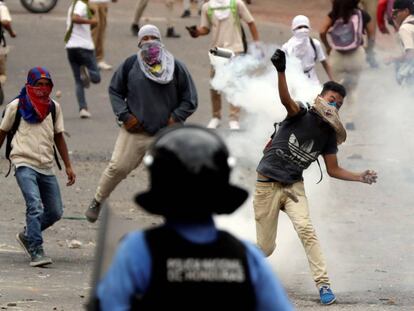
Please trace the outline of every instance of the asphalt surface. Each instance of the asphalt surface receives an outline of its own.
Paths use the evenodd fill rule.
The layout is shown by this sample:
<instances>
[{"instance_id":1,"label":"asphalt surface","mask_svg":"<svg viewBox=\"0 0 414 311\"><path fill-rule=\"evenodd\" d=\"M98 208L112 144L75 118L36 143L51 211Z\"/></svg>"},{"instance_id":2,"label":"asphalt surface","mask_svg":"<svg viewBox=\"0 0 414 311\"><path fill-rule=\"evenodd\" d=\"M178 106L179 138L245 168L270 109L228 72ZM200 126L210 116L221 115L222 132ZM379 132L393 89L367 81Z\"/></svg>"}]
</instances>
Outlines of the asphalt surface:
<instances>
[{"instance_id":1,"label":"asphalt surface","mask_svg":"<svg viewBox=\"0 0 414 311\"><path fill-rule=\"evenodd\" d=\"M414 152L412 121L414 107L410 101L413 95L408 89L403 90L394 82L392 69L383 66L377 70L367 69L362 75L357 106L343 109L347 119L354 122L355 130L349 132L348 141L340 148L339 159L342 166L353 170L374 169L379 172L379 182L372 186L329 179L324 169L324 180L317 185L320 173L314 164L305 175L313 222L321 242L338 302L328 308L332 310L414 310L414 239L413 235L414 213L412 209L414 178L412 159ZM44 233L46 253L54 259L54 264L44 269L29 267L27 258L16 242L15 235L24 225L24 201L13 177L0 178L1 191L0 210L0 304L1 310L81 310L89 295L99 223L90 225L83 217L83 213L93 196L98 180L110 157L118 131L108 98L107 89L112 72L102 72L102 82L86 91L92 119L88 120L79 119L72 75L66 56L63 40L68 1L60 1L56 9L47 15L36 15L27 13L17 1L8 1L14 20L14 27L19 37L7 40L12 47L8 60L8 80L4 88L7 100L14 98L24 83L27 71L33 66L44 65L51 71L55 86L54 91L60 90L63 96L57 99L63 106L66 130L70 135L67 139L77 177L76 185L66 188L64 173L58 172L65 208L65 218ZM269 259L297 310L320 310L318 295L311 278L302 246L287 218L282 214L278 234L278 249ZM195 123L206 124L210 117L210 107L208 94L209 64L207 53L210 38L192 39L185 34L184 26L198 23L198 18L194 16L186 20L177 19L177 30L184 36L180 39L165 39L164 43L175 56L185 62L193 75L199 94L199 109L189 120ZM136 51L136 41L129 31L135 0L125 0L110 6L106 51L106 60L116 67L127 57ZM159 223L160 219L147 214L132 204L132 195L147 187L147 174L142 168L137 168L116 190L111 197L110 204L117 218L126 228L147 226ZM240 163L234 174L234 182L243 185L252 192L254 185L254 172L260 153L252 158L246 156L248 149L259 150L268 133L256 140L252 139L247 120L241 133L229 133L226 129L218 130L232 145L240 144L233 150ZM254 220L250 199L234 216L217 218L219 224L242 237L254 241ZM258 27L263 41L270 43L281 43L289 36L286 26L259 22ZM159 1L152 1L145 15L165 33L164 5ZM0 160L0 175L4 175L9 165L3 156ZM82 242L81 248L69 248L72 239ZM176 11L178 17L181 11L177 4ZM390 51L379 51L384 55Z\"/></svg>"}]
</instances>

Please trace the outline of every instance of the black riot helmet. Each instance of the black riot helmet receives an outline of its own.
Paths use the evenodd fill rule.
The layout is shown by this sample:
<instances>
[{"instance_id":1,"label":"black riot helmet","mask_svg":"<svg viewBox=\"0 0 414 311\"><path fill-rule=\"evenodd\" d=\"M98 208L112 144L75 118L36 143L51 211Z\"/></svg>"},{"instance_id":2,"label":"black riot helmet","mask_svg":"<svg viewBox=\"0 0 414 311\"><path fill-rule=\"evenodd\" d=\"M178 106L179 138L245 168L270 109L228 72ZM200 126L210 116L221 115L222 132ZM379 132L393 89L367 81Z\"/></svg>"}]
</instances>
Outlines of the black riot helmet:
<instances>
[{"instance_id":1,"label":"black riot helmet","mask_svg":"<svg viewBox=\"0 0 414 311\"><path fill-rule=\"evenodd\" d=\"M150 190L136 196L136 202L149 212L155 214L162 215L167 218L185 221L204 219L212 214L229 214L236 210L246 199L248 195L246 191L229 183L232 160L229 156L229 152L224 142L218 135L207 129L196 125L181 126L171 127L165 130L158 136L150 147L143 161L149 169L151 186Z\"/></svg>"}]
</instances>

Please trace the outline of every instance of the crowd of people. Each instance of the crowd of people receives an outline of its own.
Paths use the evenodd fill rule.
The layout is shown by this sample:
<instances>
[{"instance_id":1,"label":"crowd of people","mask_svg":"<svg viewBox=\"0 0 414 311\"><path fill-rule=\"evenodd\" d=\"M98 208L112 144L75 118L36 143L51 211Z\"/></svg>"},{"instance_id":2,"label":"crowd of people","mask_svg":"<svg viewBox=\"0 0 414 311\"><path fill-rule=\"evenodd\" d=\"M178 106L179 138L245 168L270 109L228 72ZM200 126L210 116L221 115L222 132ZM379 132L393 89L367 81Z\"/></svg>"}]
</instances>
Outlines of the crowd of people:
<instances>
[{"instance_id":1,"label":"crowd of people","mask_svg":"<svg viewBox=\"0 0 414 311\"><path fill-rule=\"evenodd\" d=\"M168 50L158 27L141 23L141 17L149 0L139 0L131 29L138 42L137 53L125 59L114 72L109 87L109 100L120 127L110 162L102 174L94 196L84 214L90 223L98 220L103 204L122 180L143 162L150 172L150 191L137 195L136 202L145 209L166 219L165 225L152 229L129 234L121 243L111 267L96 289L94 308L101 310L138 308L156 309L168 300L170 307L187 309L203 301L206 310L221 305L259 310L292 310L291 305L279 280L273 274L265 259L275 251L279 212L286 212L304 247L312 275L322 304L328 305L336 302L321 247L311 221L304 187L303 172L322 155L329 177L371 185L377 181L377 173L370 169L359 172L348 171L337 162L338 145L346 141L348 127L342 123L339 112L343 105L357 106L357 85L365 64L375 69L379 64L375 50L376 24L382 33L397 31L404 52L386 62L395 64L397 83L412 85L414 78L414 0L332 0L331 9L324 18L319 32L320 40L311 37L311 20L305 15L296 15L291 22L292 37L286 42L281 42L270 60L277 72L275 83L280 101L287 113L286 118L277 124L258 164L253 203L255 218L257 247L216 228L212 214L232 214L248 197L248 192L229 183L230 172L234 164L225 143L214 130L222 125L221 94L211 88L212 117L206 127L183 125L198 107L197 90L189 68ZM60 104L50 97L53 86L53 73L40 66L29 70L26 82L14 100L6 105L0 125L0 148L6 140L6 154L26 204L26 225L15 237L30 258L30 266L37 267L51 264L52 260L44 252L42 232L60 219L63 213L60 191L53 167L58 153L63 161L69 186L74 184L76 179L64 137L64 120ZM112 66L105 61L105 36L109 0L73 0L67 12L67 30L64 38L67 55L74 79L80 119L92 118L85 96L85 88L101 81L101 70L111 70ZM201 23L186 28L192 38L212 34L211 46L226 50L238 57L248 52L243 24L247 25L253 41L260 42L259 33L253 16L243 0L195 1ZM319 94L310 106L291 97L286 77L287 56L299 59L304 74L311 82L321 86ZM0 1L0 86L6 82L5 62L8 51L3 29L15 38L10 14L4 1ZM240 107L230 102L229 128L234 131L240 130ZM168 11L166 38L179 38L172 21L173 0L166 0ZM190 3L186 0L181 18L191 16ZM317 75L316 64L321 63L328 79ZM210 78L216 74L213 64L210 68Z\"/></svg>"}]
</instances>

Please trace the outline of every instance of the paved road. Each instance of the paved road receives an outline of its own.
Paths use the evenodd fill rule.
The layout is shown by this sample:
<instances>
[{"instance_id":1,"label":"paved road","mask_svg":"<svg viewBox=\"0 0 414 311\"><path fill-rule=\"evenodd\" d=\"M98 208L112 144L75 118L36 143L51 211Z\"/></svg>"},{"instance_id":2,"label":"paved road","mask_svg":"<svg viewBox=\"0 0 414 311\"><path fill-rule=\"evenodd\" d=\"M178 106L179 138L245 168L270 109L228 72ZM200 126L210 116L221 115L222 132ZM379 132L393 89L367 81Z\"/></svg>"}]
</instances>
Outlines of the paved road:
<instances>
[{"instance_id":1,"label":"paved road","mask_svg":"<svg viewBox=\"0 0 414 311\"><path fill-rule=\"evenodd\" d=\"M410 160L414 152L411 119L414 109L408 98L413 95L406 90L400 92L388 67L375 71L367 71L362 78L358 105L343 112L355 121L356 130L349 133L349 140L340 149L340 162L346 167L357 171L369 167L379 171L380 179L378 185L370 186L331 180L324 171L324 179L318 186L319 173L316 165L312 166L305 176L314 224L327 259L334 289L338 296L338 303L330 310L414 310L414 244L412 231L414 215L412 208L414 173ZM45 248L55 263L48 269L32 269L13 237L24 225L24 204L14 179L1 177L0 228L0 307L11 310L80 310L88 295L98 226L82 220L83 212L93 195L98 179L110 156L117 133L114 117L108 102L107 87L112 73L104 71L102 83L86 91L93 119L79 120L74 93L74 84L63 46L66 10L66 1L61 1L56 9L48 15L30 15L15 1L9 1L18 37L8 42L14 47L8 58L9 79L5 87L6 96L10 99L16 95L25 80L27 70L33 66L44 65L51 70L56 90L61 90L66 129L71 135L68 141L78 177L76 185L70 188L62 186L66 218L45 233ZM320 310L319 305L302 247L286 217L281 217L277 250L270 260L298 310ZM191 119L192 122L205 124L209 120L210 108L208 94L208 38L195 40L185 36L179 40L164 40L167 47L179 58L185 61L194 77L200 96L200 107ZM254 170L260 153L251 151L259 150L267 135L256 136L257 123L246 117L244 127L249 129L233 135L226 130L220 131L231 144L240 164L235 173L234 181L252 190L254 182ZM107 61L115 65L136 51L136 41L128 31L135 0L125 0L110 7L107 52ZM138 226L147 226L161 221L135 208L131 201L132 194L146 187L146 173L140 168L126 179L111 197L111 204L120 221ZM254 224L250 200L234 217L218 218L220 224L248 239L254 240ZM260 32L265 42L279 42L287 37L286 27L267 23L259 23ZM148 8L149 19L165 32L164 7L160 1L153 1ZM197 17L184 21L177 19L177 30L184 35L184 25L197 24ZM72 238L81 241L83 246L78 249L67 248ZM7 169L7 162L0 158L0 175ZM255 96L259 99L267 94L257 90ZM64 176L59 174L60 182L64 185ZM261 102L252 102L260 108Z\"/></svg>"}]
</instances>

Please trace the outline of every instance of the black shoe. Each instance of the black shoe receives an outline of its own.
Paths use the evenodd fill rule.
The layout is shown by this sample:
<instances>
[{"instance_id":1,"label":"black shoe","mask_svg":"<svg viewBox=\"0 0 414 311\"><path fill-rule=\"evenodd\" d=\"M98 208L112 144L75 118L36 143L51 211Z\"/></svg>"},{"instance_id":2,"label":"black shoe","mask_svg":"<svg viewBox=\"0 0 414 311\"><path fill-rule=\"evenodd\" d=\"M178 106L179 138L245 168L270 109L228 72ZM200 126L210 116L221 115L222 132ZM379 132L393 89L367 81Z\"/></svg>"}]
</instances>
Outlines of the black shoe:
<instances>
[{"instance_id":1,"label":"black shoe","mask_svg":"<svg viewBox=\"0 0 414 311\"><path fill-rule=\"evenodd\" d=\"M95 199L93 199L85 213L85 215L88 221L92 223L93 223L98 219L101 207L101 203L99 202Z\"/></svg>"},{"instance_id":2,"label":"black shoe","mask_svg":"<svg viewBox=\"0 0 414 311\"><path fill-rule=\"evenodd\" d=\"M24 232L19 232L16 236L16 238L20 245L28 256L31 257L31 255L29 251L29 244L26 237Z\"/></svg>"},{"instance_id":3,"label":"black shoe","mask_svg":"<svg viewBox=\"0 0 414 311\"><path fill-rule=\"evenodd\" d=\"M42 247L41 246L30 252L31 257L30 266L34 267L38 267L47 265L52 264L52 259L46 256Z\"/></svg>"},{"instance_id":4,"label":"black shoe","mask_svg":"<svg viewBox=\"0 0 414 311\"><path fill-rule=\"evenodd\" d=\"M180 38L181 36L180 34L176 33L174 27L169 27L167 30L167 32L166 37L169 38Z\"/></svg>"},{"instance_id":5,"label":"black shoe","mask_svg":"<svg viewBox=\"0 0 414 311\"><path fill-rule=\"evenodd\" d=\"M89 88L90 86L90 80L89 73L86 67L86 66L81 65L83 66L80 66L80 79L84 88Z\"/></svg>"},{"instance_id":6,"label":"black shoe","mask_svg":"<svg viewBox=\"0 0 414 311\"><path fill-rule=\"evenodd\" d=\"M131 31L133 36L137 36L140 29L139 25L137 24L132 24L131 27Z\"/></svg>"},{"instance_id":7,"label":"black shoe","mask_svg":"<svg viewBox=\"0 0 414 311\"><path fill-rule=\"evenodd\" d=\"M181 16L181 18L186 18L191 16L191 14L190 10L184 10L184 11Z\"/></svg>"}]
</instances>

